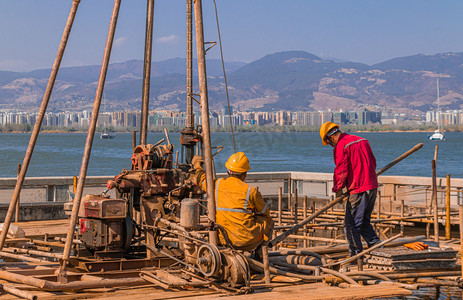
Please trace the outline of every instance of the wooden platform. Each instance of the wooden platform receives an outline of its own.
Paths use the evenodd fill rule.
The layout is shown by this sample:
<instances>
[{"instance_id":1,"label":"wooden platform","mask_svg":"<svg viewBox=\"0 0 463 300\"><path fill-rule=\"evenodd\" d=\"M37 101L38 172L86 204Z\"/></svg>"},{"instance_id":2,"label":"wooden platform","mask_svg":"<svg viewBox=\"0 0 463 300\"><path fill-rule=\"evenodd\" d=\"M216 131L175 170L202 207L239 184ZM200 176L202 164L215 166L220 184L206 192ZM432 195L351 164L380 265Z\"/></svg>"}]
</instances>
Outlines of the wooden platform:
<instances>
[{"instance_id":1,"label":"wooden platform","mask_svg":"<svg viewBox=\"0 0 463 300\"><path fill-rule=\"evenodd\" d=\"M166 290L158 287L152 286L117 288L107 289L94 289L75 293L53 292L47 292L35 290L27 290L32 294L38 296L38 299L55 299L59 300L68 299L110 299L114 300L131 299L150 299L154 300L169 299L248 299L265 300L282 299L286 300L295 299L360 299L382 297L393 297L408 296L413 293L409 290L405 289L394 283L363 286L354 286L343 288L330 286L323 283L314 283L310 284L283 285L273 284L270 286L257 286L255 292L251 294L232 296L228 296L209 289L171 290ZM0 300L19 299L12 295L3 293L0 296ZM25 286L15 285L19 288L25 289Z\"/></svg>"},{"instance_id":2,"label":"wooden platform","mask_svg":"<svg viewBox=\"0 0 463 300\"><path fill-rule=\"evenodd\" d=\"M147 285L127 287L89 289L76 292L47 292L34 287L0 280L0 284L12 286L36 296L40 299L121 299L197 299L254 299L271 300L276 299L280 300L299 299L354 299L377 298L403 297L412 295L412 291L403 287L401 283L390 282L371 285L348 285L334 286L324 283L303 283L298 279L280 276L276 278L272 276L272 284L268 285L261 284L261 278L255 278L251 283L254 293L244 295L227 295L208 288L170 289L164 289L155 285ZM27 238L42 238L45 232L50 236L59 236L64 237L68 228L69 220L36 221L13 223L24 230ZM7 299L18 299L18 297L1 291L0 300ZM10 270L14 263L0 263L0 267ZM455 248L460 245L455 244Z\"/></svg>"}]
</instances>

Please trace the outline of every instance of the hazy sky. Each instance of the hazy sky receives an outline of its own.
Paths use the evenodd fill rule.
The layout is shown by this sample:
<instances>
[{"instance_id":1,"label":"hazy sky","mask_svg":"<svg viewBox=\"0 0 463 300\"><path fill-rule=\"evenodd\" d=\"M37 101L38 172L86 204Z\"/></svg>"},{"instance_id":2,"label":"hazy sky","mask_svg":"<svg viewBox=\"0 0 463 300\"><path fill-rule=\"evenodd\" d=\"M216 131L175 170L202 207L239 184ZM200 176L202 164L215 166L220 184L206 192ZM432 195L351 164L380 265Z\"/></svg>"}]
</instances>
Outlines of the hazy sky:
<instances>
[{"instance_id":1,"label":"hazy sky","mask_svg":"<svg viewBox=\"0 0 463 300\"><path fill-rule=\"evenodd\" d=\"M463 52L463 0L457 0L284 0L216 0L218 9L224 56L227 61L250 62L272 53L291 50L302 50L320 56L373 64L397 57L418 54L433 54L447 52ZM0 70L25 71L52 66L69 12L73 0L0 0ZM109 0L81 0L62 66L88 65L101 63L113 2ZM157 61L177 57L185 57L185 33L186 29L185 0L155 0L155 13L153 59ZM146 0L122 0L111 63L143 58ZM203 0L206 41L218 41L213 0ZM209 50L207 57L219 58L219 47Z\"/></svg>"}]
</instances>

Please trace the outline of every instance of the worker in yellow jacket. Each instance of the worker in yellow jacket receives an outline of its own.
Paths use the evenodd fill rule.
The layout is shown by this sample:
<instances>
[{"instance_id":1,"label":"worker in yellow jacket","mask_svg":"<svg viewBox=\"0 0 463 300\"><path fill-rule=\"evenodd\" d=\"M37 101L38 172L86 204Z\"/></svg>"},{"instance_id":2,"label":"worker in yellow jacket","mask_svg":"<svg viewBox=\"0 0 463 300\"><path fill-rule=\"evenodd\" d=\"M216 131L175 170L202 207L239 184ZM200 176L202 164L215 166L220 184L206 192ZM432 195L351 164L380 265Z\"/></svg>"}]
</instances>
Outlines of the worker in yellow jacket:
<instances>
[{"instance_id":1,"label":"worker in yellow jacket","mask_svg":"<svg viewBox=\"0 0 463 300\"><path fill-rule=\"evenodd\" d=\"M251 186L244 182L248 171L250 170L249 160L243 152L238 152L231 155L225 165L229 177L217 179L215 183L216 213L216 223L220 225L225 229L230 243L236 249L246 251L252 251L271 238L273 227L273 221L270 216L270 210L268 206L264 201L261 194L256 188ZM197 155L192 158L192 163L195 168L197 184L206 192L205 172L201 165L203 161L202 157ZM219 234L221 244L226 245L224 236Z\"/></svg>"}]
</instances>

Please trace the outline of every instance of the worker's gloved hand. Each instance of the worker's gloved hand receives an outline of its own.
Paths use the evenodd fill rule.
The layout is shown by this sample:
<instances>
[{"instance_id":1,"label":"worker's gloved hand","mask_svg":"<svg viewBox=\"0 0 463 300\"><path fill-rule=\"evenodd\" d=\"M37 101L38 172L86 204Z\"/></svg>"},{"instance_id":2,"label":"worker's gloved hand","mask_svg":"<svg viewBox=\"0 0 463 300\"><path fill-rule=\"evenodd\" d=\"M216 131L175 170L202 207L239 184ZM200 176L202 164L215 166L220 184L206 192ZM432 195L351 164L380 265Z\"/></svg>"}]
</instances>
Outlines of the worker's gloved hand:
<instances>
[{"instance_id":1,"label":"worker's gloved hand","mask_svg":"<svg viewBox=\"0 0 463 300\"><path fill-rule=\"evenodd\" d=\"M191 164L196 168L200 168L201 166L204 162L203 158L202 157L198 155L194 155L192 159Z\"/></svg>"},{"instance_id":2,"label":"worker's gloved hand","mask_svg":"<svg viewBox=\"0 0 463 300\"><path fill-rule=\"evenodd\" d=\"M428 245L421 242L413 242L415 243L404 244L405 247L415 250L424 250L428 248Z\"/></svg>"}]
</instances>

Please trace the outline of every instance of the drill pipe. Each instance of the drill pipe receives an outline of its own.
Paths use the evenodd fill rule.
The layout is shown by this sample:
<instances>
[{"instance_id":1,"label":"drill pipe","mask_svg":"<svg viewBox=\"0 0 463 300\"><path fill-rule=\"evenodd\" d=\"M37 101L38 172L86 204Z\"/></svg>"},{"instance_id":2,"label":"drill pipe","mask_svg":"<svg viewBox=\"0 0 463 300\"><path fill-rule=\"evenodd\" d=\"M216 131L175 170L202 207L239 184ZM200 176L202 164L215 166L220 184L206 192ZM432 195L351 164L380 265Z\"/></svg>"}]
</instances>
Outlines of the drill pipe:
<instances>
[{"instance_id":1,"label":"drill pipe","mask_svg":"<svg viewBox=\"0 0 463 300\"><path fill-rule=\"evenodd\" d=\"M205 166L207 197L208 203L207 205L208 217L211 222L215 224L216 218L214 186L214 176L213 159L211 145L209 118L208 91L207 90L206 64L204 42L203 20L202 11L202 0L195 0L194 4L196 39L197 52L199 85L201 105L201 117L203 134L202 139L203 151ZM216 229L210 229L209 234L209 242L213 245L218 246L218 239Z\"/></svg>"},{"instance_id":2,"label":"drill pipe","mask_svg":"<svg viewBox=\"0 0 463 300\"><path fill-rule=\"evenodd\" d=\"M0 251L0 257L5 257L15 259L21 261L26 261L35 263L40 265L41 264L52 264L56 265L58 263L54 262L50 262L46 260L39 259L31 257L30 256L17 254Z\"/></svg>"},{"instance_id":3,"label":"drill pipe","mask_svg":"<svg viewBox=\"0 0 463 300\"><path fill-rule=\"evenodd\" d=\"M270 248L276 245L276 244L295 232L305 225L330 208L339 203L350 195L346 193L335 199L324 206L318 211L310 216L287 231L276 237L268 243ZM413 153L420 149L424 144L420 143L415 146L403 154L381 169L376 172L377 177L378 176L386 171L396 164L398 163Z\"/></svg>"},{"instance_id":4,"label":"drill pipe","mask_svg":"<svg viewBox=\"0 0 463 300\"><path fill-rule=\"evenodd\" d=\"M145 145L147 144L147 136L148 118L150 87L151 68L152 52L153 23L154 15L154 0L147 0L146 30L145 31L145 52L144 61L143 78L142 101L141 119L140 130L140 144Z\"/></svg>"},{"instance_id":5,"label":"drill pipe","mask_svg":"<svg viewBox=\"0 0 463 300\"><path fill-rule=\"evenodd\" d=\"M275 261L274 264L279 265L297 270L309 270L314 272L321 271L328 274L338 277L347 282L351 284L357 285L358 283L354 280L348 276L344 274L337 271L317 266L301 265L296 265L283 262L279 261Z\"/></svg>"},{"instance_id":6,"label":"drill pipe","mask_svg":"<svg viewBox=\"0 0 463 300\"><path fill-rule=\"evenodd\" d=\"M53 88L60 66L75 17L80 0L74 0L67 21L58 50L47 85L43 98L30 139L29 143L15 187L14 193L11 200L4 222L4 227L0 234L0 250L3 248L7 233L17 204L27 171L36 143L41 127Z\"/></svg>"},{"instance_id":7,"label":"drill pipe","mask_svg":"<svg viewBox=\"0 0 463 300\"><path fill-rule=\"evenodd\" d=\"M104 288L126 286L143 285L152 284L139 277L127 278L109 279L85 281L77 281L66 283L60 283L36 278L31 276L27 276L6 271L0 270L0 279L18 283L22 283L28 285L36 287L43 290L54 291L73 291L85 289L96 288Z\"/></svg>"},{"instance_id":8,"label":"drill pipe","mask_svg":"<svg viewBox=\"0 0 463 300\"><path fill-rule=\"evenodd\" d=\"M313 271L315 272L320 271L336 276L353 285L358 285L358 283L349 277L336 271L321 267L301 265L302 269ZM269 267L270 271L275 274L283 275L291 277L294 277L306 280L314 280L315 278L319 279L319 276L310 276L294 273L283 271L273 267ZM246 257L251 266L259 268L263 270L264 268L263 264L253 259Z\"/></svg>"},{"instance_id":9,"label":"drill pipe","mask_svg":"<svg viewBox=\"0 0 463 300\"><path fill-rule=\"evenodd\" d=\"M4 291L8 293L16 296L22 298L32 300L37 300L38 298L38 296L16 288L17 287L9 286L11 285L0 284L0 288Z\"/></svg>"},{"instance_id":10,"label":"drill pipe","mask_svg":"<svg viewBox=\"0 0 463 300\"><path fill-rule=\"evenodd\" d=\"M287 250L275 251L269 252L269 256L286 255L305 255L302 253L307 252L314 252L320 254L330 254L335 253L344 252L348 250L348 244L342 244L344 245L325 246L309 247L309 248L294 250ZM423 240L426 238L424 235L420 236L405 238L398 239L384 246L392 247Z\"/></svg>"},{"instance_id":11,"label":"drill pipe","mask_svg":"<svg viewBox=\"0 0 463 300\"><path fill-rule=\"evenodd\" d=\"M60 269L60 280L65 281L65 273L70 254L74 232L77 222L79 210L89 162L100 107L107 72L114 38L121 0L114 0L113 9L109 28L98 82L94 102L89 129L88 132L78 181L76 194L73 202L73 206L67 234L65 246L63 252L63 257Z\"/></svg>"}]
</instances>

